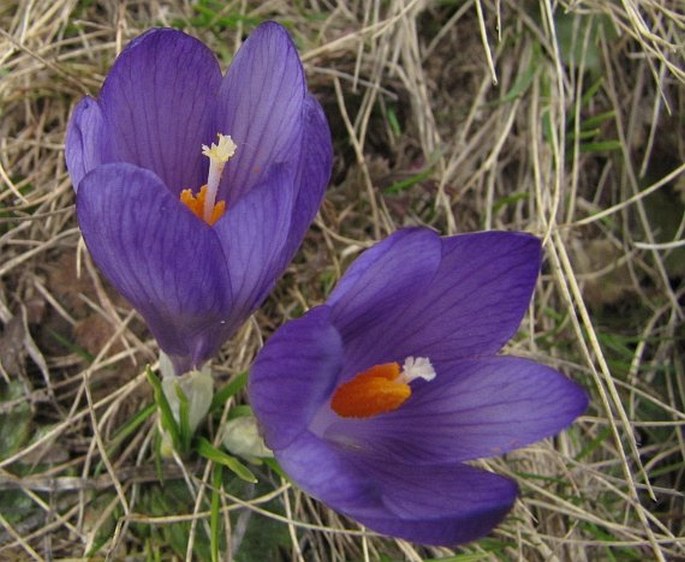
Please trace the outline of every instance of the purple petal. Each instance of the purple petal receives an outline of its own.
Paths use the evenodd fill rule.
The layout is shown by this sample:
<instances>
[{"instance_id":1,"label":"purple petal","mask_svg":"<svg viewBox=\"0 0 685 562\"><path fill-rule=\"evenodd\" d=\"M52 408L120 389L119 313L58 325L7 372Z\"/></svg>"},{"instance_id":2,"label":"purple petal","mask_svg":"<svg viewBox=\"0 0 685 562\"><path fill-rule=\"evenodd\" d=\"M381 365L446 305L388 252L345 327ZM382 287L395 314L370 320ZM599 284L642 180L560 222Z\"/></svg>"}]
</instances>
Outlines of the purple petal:
<instances>
[{"instance_id":1,"label":"purple petal","mask_svg":"<svg viewBox=\"0 0 685 562\"><path fill-rule=\"evenodd\" d=\"M221 73L215 56L206 46L196 39L176 30L155 28L132 41L116 60L103 86L99 102L105 121L102 162L127 162L155 172L175 195L185 188L196 189L206 181L207 160L201 155L202 146L215 138L216 131L211 129L210 123L221 78Z\"/></svg>"},{"instance_id":2,"label":"purple petal","mask_svg":"<svg viewBox=\"0 0 685 562\"><path fill-rule=\"evenodd\" d=\"M442 239L442 259L438 270L429 288L418 293L407 308L393 318L388 318L383 331L375 339L375 347L388 353L403 354L394 359L400 361L408 355L426 356L434 362L496 353L515 333L528 307L539 271L541 259L541 244L537 238L528 234L491 231L461 235Z\"/></svg>"},{"instance_id":3,"label":"purple petal","mask_svg":"<svg viewBox=\"0 0 685 562\"><path fill-rule=\"evenodd\" d=\"M257 357L251 371L248 390L251 404L256 415L261 424L267 444L273 449L283 449L306 429L311 419L332 391L342 360L342 344L339 334L330 323L330 308L323 306L311 310L302 318L288 322L273 335Z\"/></svg>"},{"instance_id":4,"label":"purple petal","mask_svg":"<svg viewBox=\"0 0 685 562\"><path fill-rule=\"evenodd\" d=\"M230 283L222 249L212 228L196 217L168 191L160 179L151 172L128 164L104 164L83 177L77 196L77 215L82 233L94 260L112 284L142 315L164 351L174 359L177 369L198 366L214 354L223 342L222 323L230 313L232 302Z\"/></svg>"},{"instance_id":5,"label":"purple petal","mask_svg":"<svg viewBox=\"0 0 685 562\"><path fill-rule=\"evenodd\" d=\"M284 28L273 22L267 22L256 28L238 51L219 90L216 115L214 121L219 133L231 135L237 145L236 154L227 167L222 183L221 197L227 199L230 204L240 198L262 179L273 163L297 161L302 124L303 107L306 91L303 69L293 42Z\"/></svg>"},{"instance_id":6,"label":"purple petal","mask_svg":"<svg viewBox=\"0 0 685 562\"><path fill-rule=\"evenodd\" d=\"M348 375L381 362L401 360L402 348L392 349L375 345L377 338L394 323L413 324L413 319L403 314L409 305L427 291L440 262L441 243L439 236L427 229L404 229L398 231L366 251L353 262L329 297L327 303L333 309L332 320L345 341L346 355L351 359L346 370Z\"/></svg>"},{"instance_id":7,"label":"purple petal","mask_svg":"<svg viewBox=\"0 0 685 562\"><path fill-rule=\"evenodd\" d=\"M283 257L287 251L286 244L292 218L295 193L292 173L283 166L275 166L261 185L257 186L234 206L228 208L226 214L215 224L214 228L222 246L227 261L234 300L233 316L238 325L243 323L247 318L263 301L288 263Z\"/></svg>"},{"instance_id":8,"label":"purple petal","mask_svg":"<svg viewBox=\"0 0 685 562\"><path fill-rule=\"evenodd\" d=\"M369 478L374 480L380 494L380 504L373 510L369 510L365 501L360 502L359 509L342 509L344 513L374 531L418 543L449 546L474 540L486 534L501 521L513 505L517 494L517 485L509 479L465 465L437 465L417 467L413 462L401 463L367 461L361 464L361 469Z\"/></svg>"},{"instance_id":9,"label":"purple petal","mask_svg":"<svg viewBox=\"0 0 685 562\"><path fill-rule=\"evenodd\" d=\"M78 190L78 185L87 172L93 169L101 163L102 151L101 145L103 120L99 105L93 98L85 97L76 106L69 122L65 142L65 157L68 170L75 190Z\"/></svg>"},{"instance_id":10,"label":"purple petal","mask_svg":"<svg viewBox=\"0 0 685 562\"><path fill-rule=\"evenodd\" d=\"M325 115L319 103L312 96L308 95L305 100L304 115L304 127L298 172L295 183L298 187L297 200L294 207L294 214L289 236L287 258L286 263L290 262L321 205L324 195L325 189L329 182L332 168L332 148L331 135Z\"/></svg>"},{"instance_id":11,"label":"purple petal","mask_svg":"<svg viewBox=\"0 0 685 562\"><path fill-rule=\"evenodd\" d=\"M410 461L403 463L370 458L355 451L334 446L305 431L295 438L285 449L275 449L275 455L281 466L295 483L307 493L375 531L420 543L450 545L470 541L484 535L500 522L512 506L517 494L517 485L509 479L461 464L425 465L418 467Z\"/></svg>"},{"instance_id":12,"label":"purple petal","mask_svg":"<svg viewBox=\"0 0 685 562\"><path fill-rule=\"evenodd\" d=\"M526 359L502 356L449 362L436 364L437 377L431 382L415 381L413 396L399 410L367 420L338 420L326 430L325 437L335 441L342 440L389 459L420 464L462 461L499 455L555 434L572 423L587 408L587 397L583 389L554 370Z\"/></svg>"},{"instance_id":13,"label":"purple petal","mask_svg":"<svg viewBox=\"0 0 685 562\"><path fill-rule=\"evenodd\" d=\"M323 501L333 508L339 510L358 510L365 509L375 512L379 502L378 484L353 463L353 457L344 450L334 446L309 432L304 432L295 437L285 448L274 451L279 464L292 480L307 493Z\"/></svg>"}]
</instances>

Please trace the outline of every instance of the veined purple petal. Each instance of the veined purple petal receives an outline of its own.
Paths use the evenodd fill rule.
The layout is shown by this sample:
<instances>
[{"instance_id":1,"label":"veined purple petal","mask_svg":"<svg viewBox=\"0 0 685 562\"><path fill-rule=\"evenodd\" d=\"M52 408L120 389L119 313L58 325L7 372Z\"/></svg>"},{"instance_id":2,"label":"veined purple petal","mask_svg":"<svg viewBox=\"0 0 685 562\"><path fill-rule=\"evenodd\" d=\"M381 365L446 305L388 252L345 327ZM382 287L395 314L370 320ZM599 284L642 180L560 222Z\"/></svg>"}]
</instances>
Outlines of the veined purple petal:
<instances>
[{"instance_id":1,"label":"veined purple petal","mask_svg":"<svg viewBox=\"0 0 685 562\"><path fill-rule=\"evenodd\" d=\"M101 146L101 162L126 162L153 171L176 196L185 188L196 189L206 182L207 159L202 154L202 144L207 144L216 138L210 122L216 103L216 96L221 79L221 72L215 56L204 44L180 31L168 29L154 29L133 40L116 60L103 86L99 101L105 124ZM100 140L92 137L84 140L95 143Z\"/></svg>"},{"instance_id":2,"label":"veined purple petal","mask_svg":"<svg viewBox=\"0 0 685 562\"><path fill-rule=\"evenodd\" d=\"M364 501L360 501L360 507L340 509L344 513L377 532L423 544L444 545L448 546L471 541L484 535L500 522L513 505L517 492L517 485L509 479L462 464L431 465L418 467L409 458L407 463L381 462L358 456L355 461L367 478L373 480L380 496L379 504L371 511Z\"/></svg>"},{"instance_id":3,"label":"veined purple petal","mask_svg":"<svg viewBox=\"0 0 685 562\"><path fill-rule=\"evenodd\" d=\"M483 536L502 520L514 503L517 492L517 485L509 479L462 464L438 464L417 466L411 462L385 461L332 445L305 431L297 437L285 448L275 451L281 466L293 481L307 493L375 531L424 544L449 545L466 542Z\"/></svg>"},{"instance_id":4,"label":"veined purple petal","mask_svg":"<svg viewBox=\"0 0 685 562\"><path fill-rule=\"evenodd\" d=\"M257 357L258 381L271 373L268 395L262 388L256 413L278 460L295 483L314 496L373 530L420 543L450 545L475 539L490 531L505 515L515 501L516 485L512 481L462 464L466 460L505 452L559 432L584 410L588 400L580 388L555 371L527 360L494 355L515 331L527 307L540 266L540 241L526 234L489 232L439 239L428 230L402 230L363 254L348 270L325 305L277 331ZM341 418L329 408L332 394L342 380L387 360L401 363L409 356L430 358L437 374L432 381L412 380L413 395L394 411L367 418ZM339 333L335 364L325 352L333 345L321 342L319 334ZM287 406L296 397L295 414ZM270 360L263 366L262 355ZM309 398L301 397L312 388Z\"/></svg>"},{"instance_id":5,"label":"veined purple petal","mask_svg":"<svg viewBox=\"0 0 685 562\"><path fill-rule=\"evenodd\" d=\"M427 229L401 229L366 251L351 265L330 295L327 303L333 309L332 320L345 342L346 355L350 358L344 374L351 375L378 363L401 360L402 347L377 346L376 342L393 322L413 325L413 319L402 312L427 291L440 263L441 253L441 240L435 233Z\"/></svg>"},{"instance_id":6,"label":"veined purple petal","mask_svg":"<svg viewBox=\"0 0 685 562\"><path fill-rule=\"evenodd\" d=\"M394 318L388 318L382 334L377 334L376 348L407 355L426 356L432 361L494 354L514 335L530 302L541 264L541 243L536 237L527 234L491 231L459 235L442 239L442 256L440 265L428 289L416 294L410 305Z\"/></svg>"},{"instance_id":7,"label":"veined purple petal","mask_svg":"<svg viewBox=\"0 0 685 562\"><path fill-rule=\"evenodd\" d=\"M376 513L380 500L378 483L360 468L355 465L349 453L318 438L306 431L296 436L285 448L275 451L280 464L292 480L310 495L323 501L338 510L365 511Z\"/></svg>"},{"instance_id":8,"label":"veined purple petal","mask_svg":"<svg viewBox=\"0 0 685 562\"><path fill-rule=\"evenodd\" d=\"M82 99L75 108L68 125L65 143L65 156L67 167L75 190L77 191L80 181L87 173L101 163L103 150L101 146L103 121L101 110L96 100L87 96Z\"/></svg>"},{"instance_id":9,"label":"veined purple petal","mask_svg":"<svg viewBox=\"0 0 685 562\"><path fill-rule=\"evenodd\" d=\"M500 356L450 361L436 364L437 377L431 382L415 381L413 396L399 410L367 420L345 420L340 418L326 430L325 437L336 441L342 439L379 456L397 461L411 459L418 465L462 461L499 455L555 434L571 424L587 407L587 396L579 386L552 369L522 358Z\"/></svg>"},{"instance_id":10,"label":"veined purple petal","mask_svg":"<svg viewBox=\"0 0 685 562\"><path fill-rule=\"evenodd\" d=\"M283 27L273 22L266 22L255 29L238 51L219 89L216 114L214 120L218 132L231 135L237 145L236 154L227 167L221 186L221 196L231 205L262 180L273 163L298 161L300 137L303 129L302 120L306 88L302 66L294 44Z\"/></svg>"},{"instance_id":11,"label":"veined purple petal","mask_svg":"<svg viewBox=\"0 0 685 562\"><path fill-rule=\"evenodd\" d=\"M283 27L272 22L259 26L239 51L225 80L213 53L198 40L173 29L153 29L131 42L116 60L97 99L85 98L74 110L66 140L66 161L76 190L86 181L89 193L77 200L78 213L88 245L107 276L144 316L163 349L170 356L179 372L209 358L262 301L293 256L317 210L330 175L332 155L330 132L320 106L307 91L302 66L292 41ZM207 178L209 163L201 148L215 141L217 133L233 135L239 150L226 167L218 199L228 203L227 213L211 228L192 215L178 200L180 190L190 188L195 194ZM106 166L120 163L119 175ZM170 197L157 192L162 185ZM135 242L144 233L146 243ZM100 214L106 227L99 229Z\"/></svg>"},{"instance_id":12,"label":"veined purple petal","mask_svg":"<svg viewBox=\"0 0 685 562\"><path fill-rule=\"evenodd\" d=\"M297 198L293 212L293 218L287 244L288 250L284 254L284 267L291 261L305 234L321 205L326 187L330 179L332 164L332 146L331 135L325 115L318 101L312 95L306 95L304 109L304 124L298 169L295 184L298 188Z\"/></svg>"},{"instance_id":13,"label":"veined purple petal","mask_svg":"<svg viewBox=\"0 0 685 562\"><path fill-rule=\"evenodd\" d=\"M79 225L94 260L108 279L142 315L164 351L173 359L180 372L200 365L215 353L224 340L221 330L222 322L229 315L233 303L230 282L222 249L212 228L196 217L171 194L155 174L128 164L105 164L89 172L81 181L76 203Z\"/></svg>"},{"instance_id":14,"label":"veined purple petal","mask_svg":"<svg viewBox=\"0 0 685 562\"><path fill-rule=\"evenodd\" d=\"M261 185L257 186L233 206L228 208L227 212L214 226L214 230L222 246L227 261L235 305L232 316L240 325L259 306L273 286L287 264L282 259L292 218L296 187L293 182L293 172L281 165L272 167L271 172L265 176Z\"/></svg>"},{"instance_id":15,"label":"veined purple petal","mask_svg":"<svg viewBox=\"0 0 685 562\"><path fill-rule=\"evenodd\" d=\"M267 445L273 449L282 449L288 446L297 436L306 431L309 424L319 407L330 395L343 359L342 342L338 333L330 322L330 308L322 306L311 310L302 318L288 322L271 337L267 346L263 348L252 367L249 380L250 403L261 424Z\"/></svg>"}]
</instances>

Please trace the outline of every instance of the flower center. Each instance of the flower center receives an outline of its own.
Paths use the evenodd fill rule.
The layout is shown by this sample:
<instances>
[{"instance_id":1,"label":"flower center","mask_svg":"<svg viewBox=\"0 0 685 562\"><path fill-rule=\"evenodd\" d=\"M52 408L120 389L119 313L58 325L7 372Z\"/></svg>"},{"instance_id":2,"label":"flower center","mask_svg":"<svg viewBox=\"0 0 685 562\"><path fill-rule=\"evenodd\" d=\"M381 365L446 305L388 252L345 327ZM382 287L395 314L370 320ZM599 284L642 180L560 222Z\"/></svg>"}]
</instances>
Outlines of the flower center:
<instances>
[{"instance_id":1,"label":"flower center","mask_svg":"<svg viewBox=\"0 0 685 562\"><path fill-rule=\"evenodd\" d=\"M180 195L180 199L197 217L202 219L211 226L225 214L226 205L225 201L216 202L217 193L223 171L227 162L235 153L237 147L230 136L218 133L218 143L212 143L210 147L202 144L202 154L210 159L210 163L207 184L202 186L197 194L193 193L192 189L184 189Z\"/></svg>"},{"instance_id":2,"label":"flower center","mask_svg":"<svg viewBox=\"0 0 685 562\"><path fill-rule=\"evenodd\" d=\"M331 409L341 417L367 418L395 410L401 406L411 395L412 391L409 383L418 378L430 381L434 379L436 374L428 358L421 358L407 357L401 371L399 363L395 362L376 365L358 374L350 380L340 385L335 391L331 399Z\"/></svg>"}]
</instances>

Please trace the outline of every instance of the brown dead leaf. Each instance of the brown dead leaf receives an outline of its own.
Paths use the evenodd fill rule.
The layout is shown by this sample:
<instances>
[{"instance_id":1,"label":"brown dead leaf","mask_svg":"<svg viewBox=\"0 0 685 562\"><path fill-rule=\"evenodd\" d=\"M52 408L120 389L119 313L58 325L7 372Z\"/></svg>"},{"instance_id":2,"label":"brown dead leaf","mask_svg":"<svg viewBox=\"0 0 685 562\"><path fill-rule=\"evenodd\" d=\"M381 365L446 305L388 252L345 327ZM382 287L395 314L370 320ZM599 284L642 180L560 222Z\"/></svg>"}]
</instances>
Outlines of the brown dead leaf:
<instances>
[{"instance_id":1,"label":"brown dead leaf","mask_svg":"<svg viewBox=\"0 0 685 562\"><path fill-rule=\"evenodd\" d=\"M115 333L115 328L104 318L97 314L90 314L85 318L77 322L74 327L74 336L78 345L94 356L98 355L103 348L108 343ZM112 353L123 350L120 339L116 339L112 344L110 349Z\"/></svg>"},{"instance_id":2,"label":"brown dead leaf","mask_svg":"<svg viewBox=\"0 0 685 562\"><path fill-rule=\"evenodd\" d=\"M25 335L24 325L20 316L14 316L5 326L0 338L0 370L5 378L12 378L18 375L23 367L26 351L23 344Z\"/></svg>"},{"instance_id":3,"label":"brown dead leaf","mask_svg":"<svg viewBox=\"0 0 685 562\"><path fill-rule=\"evenodd\" d=\"M634 292L633 283L628 266L621 258L623 257L622 251L609 241L604 239L597 239L593 240L574 240L573 245L573 254L576 267L583 279L583 297L593 307L615 304L628 295Z\"/></svg>"}]
</instances>

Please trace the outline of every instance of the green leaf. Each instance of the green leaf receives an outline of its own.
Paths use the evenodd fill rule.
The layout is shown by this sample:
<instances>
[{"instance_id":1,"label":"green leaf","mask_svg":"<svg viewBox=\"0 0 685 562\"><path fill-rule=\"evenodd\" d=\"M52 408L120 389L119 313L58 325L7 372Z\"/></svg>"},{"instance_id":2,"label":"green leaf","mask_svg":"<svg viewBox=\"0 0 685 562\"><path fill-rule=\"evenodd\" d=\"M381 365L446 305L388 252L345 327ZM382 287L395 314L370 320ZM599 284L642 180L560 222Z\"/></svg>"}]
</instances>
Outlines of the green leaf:
<instances>
[{"instance_id":1,"label":"green leaf","mask_svg":"<svg viewBox=\"0 0 685 562\"><path fill-rule=\"evenodd\" d=\"M581 127L583 130L590 129L594 129L609 120L613 120L615 116L615 110L611 110L609 111L603 112L593 116L586 119L581 123Z\"/></svg>"},{"instance_id":2,"label":"green leaf","mask_svg":"<svg viewBox=\"0 0 685 562\"><path fill-rule=\"evenodd\" d=\"M588 456L607 439L611 436L611 428L607 427L598 432L597 437L590 441L575 457L575 461L580 461L584 458Z\"/></svg>"},{"instance_id":3,"label":"green leaf","mask_svg":"<svg viewBox=\"0 0 685 562\"><path fill-rule=\"evenodd\" d=\"M575 132L571 131L567 137L570 142L576 138L582 141L596 138L600 133L599 127L594 129L586 129L588 130L582 129L576 136Z\"/></svg>"},{"instance_id":4,"label":"green leaf","mask_svg":"<svg viewBox=\"0 0 685 562\"><path fill-rule=\"evenodd\" d=\"M219 552L220 538L220 492L222 488L222 464L216 464L213 468L213 472L210 514L210 549L212 562L220 562L220 556Z\"/></svg>"},{"instance_id":5,"label":"green leaf","mask_svg":"<svg viewBox=\"0 0 685 562\"><path fill-rule=\"evenodd\" d=\"M263 463L270 467L273 471L286 480L291 481L287 475L280 466L279 462L274 458L267 458L269 457L261 459Z\"/></svg>"},{"instance_id":6,"label":"green leaf","mask_svg":"<svg viewBox=\"0 0 685 562\"><path fill-rule=\"evenodd\" d=\"M233 456L227 454L213 446L207 439L200 437L197 441L196 451L202 456L207 459L225 466L243 480L250 483L256 483L257 479L250 470Z\"/></svg>"},{"instance_id":7,"label":"green leaf","mask_svg":"<svg viewBox=\"0 0 685 562\"><path fill-rule=\"evenodd\" d=\"M248 380L248 373L246 371L239 374L231 380L214 395L210 409L210 411L214 411L223 408L227 400L245 387Z\"/></svg>"},{"instance_id":8,"label":"green leaf","mask_svg":"<svg viewBox=\"0 0 685 562\"><path fill-rule=\"evenodd\" d=\"M181 452L181 438L180 429L173 415L173 413L163 391L160 380L155 376L149 366L146 367L146 375L149 382L153 389L154 398L160 412L160 421L163 429L167 431L170 435L175 448Z\"/></svg>"},{"instance_id":9,"label":"green leaf","mask_svg":"<svg viewBox=\"0 0 685 562\"><path fill-rule=\"evenodd\" d=\"M511 204L515 204L520 201L524 200L528 197L527 193L520 192L516 192L500 198L492 204L492 213L495 214L501 209L510 205Z\"/></svg>"},{"instance_id":10,"label":"green leaf","mask_svg":"<svg viewBox=\"0 0 685 562\"><path fill-rule=\"evenodd\" d=\"M228 419L234 419L238 417L249 416L253 415L253 411L250 405L244 404L240 404L242 405L237 405L232 407L228 415Z\"/></svg>"},{"instance_id":11,"label":"green leaf","mask_svg":"<svg viewBox=\"0 0 685 562\"><path fill-rule=\"evenodd\" d=\"M586 106L590 104L594 97L603 85L603 77L599 77L595 82L591 84L589 88L583 93L581 100L581 106Z\"/></svg>"},{"instance_id":12,"label":"green leaf","mask_svg":"<svg viewBox=\"0 0 685 562\"><path fill-rule=\"evenodd\" d=\"M388 106L386 110L386 114L387 120L391 130L398 138L401 134L401 127L396 113L393 107Z\"/></svg>"},{"instance_id":13,"label":"green leaf","mask_svg":"<svg viewBox=\"0 0 685 562\"><path fill-rule=\"evenodd\" d=\"M621 150L622 146L620 140L610 140L606 141L601 141L581 144L580 149L581 152L600 152L617 150Z\"/></svg>"},{"instance_id":14,"label":"green leaf","mask_svg":"<svg viewBox=\"0 0 685 562\"><path fill-rule=\"evenodd\" d=\"M385 189L384 192L388 194L398 194L410 188L420 182L429 178L432 172L433 163L420 172L408 178L395 182Z\"/></svg>"},{"instance_id":15,"label":"green leaf","mask_svg":"<svg viewBox=\"0 0 685 562\"><path fill-rule=\"evenodd\" d=\"M33 418L29 404L23 397L23 388L20 382L12 380L9 384L0 386L0 403L3 407L3 413L0 417L0 459L8 458L27 444L35 432L32 422Z\"/></svg>"},{"instance_id":16,"label":"green leaf","mask_svg":"<svg viewBox=\"0 0 685 562\"><path fill-rule=\"evenodd\" d=\"M189 409L188 398L180 386L176 384L175 388L176 394L179 400L179 438L181 447L180 450L184 452L189 450L192 437L192 433L189 422Z\"/></svg>"},{"instance_id":17,"label":"green leaf","mask_svg":"<svg viewBox=\"0 0 685 562\"><path fill-rule=\"evenodd\" d=\"M540 67L541 51L538 43L533 43L533 50L532 55L528 64L521 64L520 70L512 87L498 103L505 103L516 99L522 96L529 88L532 83L536 73Z\"/></svg>"}]
</instances>

